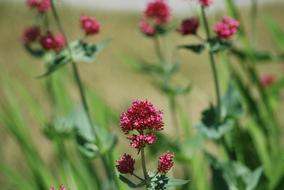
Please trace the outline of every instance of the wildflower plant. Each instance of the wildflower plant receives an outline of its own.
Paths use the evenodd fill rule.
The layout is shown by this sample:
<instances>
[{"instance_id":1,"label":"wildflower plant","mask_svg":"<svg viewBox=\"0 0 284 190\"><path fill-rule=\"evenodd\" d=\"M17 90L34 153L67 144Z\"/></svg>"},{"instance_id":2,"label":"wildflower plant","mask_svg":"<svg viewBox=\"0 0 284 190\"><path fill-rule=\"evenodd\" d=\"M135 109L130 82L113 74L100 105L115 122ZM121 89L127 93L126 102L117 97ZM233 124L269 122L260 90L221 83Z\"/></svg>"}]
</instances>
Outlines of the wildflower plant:
<instances>
[{"instance_id":1,"label":"wildflower plant","mask_svg":"<svg viewBox=\"0 0 284 190\"><path fill-rule=\"evenodd\" d=\"M161 190L171 186L183 185L189 182L186 180L173 180L169 179L166 175L171 169L174 165L174 154L168 151L161 155L157 163L157 167L155 172L149 172L147 169L146 162L145 149L153 144L158 140L155 134L163 130L164 125L163 118L163 112L154 107L149 101L137 100L133 102L131 107L127 109L127 111L122 113L120 119L120 126L125 135L128 135L127 139L130 140L130 145L137 150L137 154L141 156L141 162L143 174L143 178L136 174L137 171L135 167L135 159L130 155L125 153L120 159L116 161L117 165L116 166L117 170L122 174L128 174L135 177L140 182L135 183L130 180L122 175L120 175L120 179L130 187L132 188L141 187L146 187L146 189L150 189Z\"/></svg>"}]
</instances>

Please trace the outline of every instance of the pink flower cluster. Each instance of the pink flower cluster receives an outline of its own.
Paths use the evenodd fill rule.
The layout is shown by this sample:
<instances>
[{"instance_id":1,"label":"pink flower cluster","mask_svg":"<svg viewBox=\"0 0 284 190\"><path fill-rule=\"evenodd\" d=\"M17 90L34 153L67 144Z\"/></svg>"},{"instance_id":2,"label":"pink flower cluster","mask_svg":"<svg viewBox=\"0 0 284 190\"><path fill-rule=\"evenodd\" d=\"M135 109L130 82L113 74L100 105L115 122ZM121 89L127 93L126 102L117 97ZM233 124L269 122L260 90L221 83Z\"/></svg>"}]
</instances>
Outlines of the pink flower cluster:
<instances>
[{"instance_id":1,"label":"pink flower cluster","mask_svg":"<svg viewBox=\"0 0 284 190\"><path fill-rule=\"evenodd\" d=\"M100 32L101 25L100 24L94 17L86 16L81 16L80 20L81 26L81 28L85 31L86 35L92 35L96 34Z\"/></svg>"},{"instance_id":2,"label":"pink flower cluster","mask_svg":"<svg viewBox=\"0 0 284 190\"><path fill-rule=\"evenodd\" d=\"M60 33L55 35L50 32L47 32L45 35L41 36L40 41L40 43L43 49L48 50L53 50L57 52L61 51L66 45L65 39L63 35L61 34Z\"/></svg>"},{"instance_id":3,"label":"pink flower cluster","mask_svg":"<svg viewBox=\"0 0 284 190\"><path fill-rule=\"evenodd\" d=\"M23 43L26 44L27 44L37 41L40 35L40 28L37 26L32 26L30 27L29 27L24 30L21 38Z\"/></svg>"},{"instance_id":4,"label":"pink flower cluster","mask_svg":"<svg viewBox=\"0 0 284 190\"><path fill-rule=\"evenodd\" d=\"M32 9L38 9L36 10L40 13L44 13L48 11L51 7L51 0L27 0L26 2L28 7L30 7Z\"/></svg>"},{"instance_id":5,"label":"pink flower cluster","mask_svg":"<svg viewBox=\"0 0 284 190\"><path fill-rule=\"evenodd\" d=\"M272 85L276 82L276 77L274 75L270 74L266 74L266 75L261 76L260 81L262 86L264 87L268 87Z\"/></svg>"},{"instance_id":6,"label":"pink flower cluster","mask_svg":"<svg viewBox=\"0 0 284 190\"><path fill-rule=\"evenodd\" d=\"M157 27L161 27L169 22L171 18L171 10L169 6L166 2L165 0L155 0L147 4L145 12L144 10L144 14L139 23L139 27L142 33L143 33L148 36L154 36L156 33L156 29Z\"/></svg>"},{"instance_id":7,"label":"pink flower cluster","mask_svg":"<svg viewBox=\"0 0 284 190\"><path fill-rule=\"evenodd\" d=\"M164 24L168 22L169 21L171 17L171 13L170 8L166 2L164 1L166 0L156 0L152 2L150 2L147 6L147 7L145 11L145 15L146 17L154 19L154 22L158 25Z\"/></svg>"},{"instance_id":8,"label":"pink flower cluster","mask_svg":"<svg viewBox=\"0 0 284 190\"><path fill-rule=\"evenodd\" d=\"M60 185L59 188L59 190L67 190L67 188L62 185ZM51 187L50 190L57 190L53 187Z\"/></svg>"},{"instance_id":9,"label":"pink flower cluster","mask_svg":"<svg viewBox=\"0 0 284 190\"><path fill-rule=\"evenodd\" d=\"M134 135L127 137L131 142L130 145L135 148L137 149L141 149L142 148L147 144L147 145L151 145L155 143L157 139L156 136L151 133L149 133L145 135L141 134L143 135Z\"/></svg>"},{"instance_id":10,"label":"pink flower cluster","mask_svg":"<svg viewBox=\"0 0 284 190\"><path fill-rule=\"evenodd\" d=\"M160 156L158 164L158 172L162 173L166 173L173 167L174 163L173 161L174 155L169 152L168 150L167 152Z\"/></svg>"},{"instance_id":11,"label":"pink flower cluster","mask_svg":"<svg viewBox=\"0 0 284 190\"><path fill-rule=\"evenodd\" d=\"M213 2L213 0L199 0L200 5L204 7L206 7L210 6Z\"/></svg>"},{"instance_id":12,"label":"pink flower cluster","mask_svg":"<svg viewBox=\"0 0 284 190\"><path fill-rule=\"evenodd\" d=\"M215 25L214 30L218 37L224 39L228 39L232 37L237 31L239 27L239 22L236 20L227 16L225 17L223 17L223 19Z\"/></svg>"},{"instance_id":13,"label":"pink flower cluster","mask_svg":"<svg viewBox=\"0 0 284 190\"><path fill-rule=\"evenodd\" d=\"M192 17L190 18L184 19L181 24L179 28L176 30L182 35L194 35L196 34L199 27L199 21L197 17Z\"/></svg>"},{"instance_id":14,"label":"pink flower cluster","mask_svg":"<svg viewBox=\"0 0 284 190\"><path fill-rule=\"evenodd\" d=\"M116 168L117 166L118 171L123 174L128 174L126 173L133 174L134 170L134 168L135 160L128 154L124 154L120 159L116 161L117 163Z\"/></svg>"},{"instance_id":15,"label":"pink flower cluster","mask_svg":"<svg viewBox=\"0 0 284 190\"><path fill-rule=\"evenodd\" d=\"M162 111L159 110L154 107L150 102L146 101L134 101L131 106L127 111L122 113L120 117L120 124L121 128L125 134L127 134L131 131L137 130L140 134L143 134L143 131L147 129L149 130L158 131L163 129L164 124L162 116L163 115Z\"/></svg>"},{"instance_id":16,"label":"pink flower cluster","mask_svg":"<svg viewBox=\"0 0 284 190\"><path fill-rule=\"evenodd\" d=\"M135 148L139 150L138 152L139 154L140 150L146 147L146 145L152 145L157 141L157 137L151 132L159 131L163 129L164 124L162 116L163 115L162 111L161 111L156 108L148 101L143 101L137 100L133 102L131 107L127 109L127 111L122 113L120 117L120 126L122 130L125 134L134 133L127 137L130 141L130 145ZM130 173L128 174L133 174L135 160L128 154L124 154L117 162L116 166L119 172L125 174ZM161 173L167 173L173 165L173 154L167 152L160 157L159 165L157 170Z\"/></svg>"}]
</instances>

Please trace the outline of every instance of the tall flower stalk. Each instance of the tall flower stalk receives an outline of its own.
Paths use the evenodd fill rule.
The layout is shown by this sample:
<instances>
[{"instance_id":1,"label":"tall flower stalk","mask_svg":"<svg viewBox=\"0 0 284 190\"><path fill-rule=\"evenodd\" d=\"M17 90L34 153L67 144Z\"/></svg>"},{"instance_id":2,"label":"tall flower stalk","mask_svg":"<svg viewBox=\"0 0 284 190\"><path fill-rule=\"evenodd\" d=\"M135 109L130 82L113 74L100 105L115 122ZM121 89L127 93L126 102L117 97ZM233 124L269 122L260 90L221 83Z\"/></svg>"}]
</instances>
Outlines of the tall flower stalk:
<instances>
[{"instance_id":1,"label":"tall flower stalk","mask_svg":"<svg viewBox=\"0 0 284 190\"><path fill-rule=\"evenodd\" d=\"M76 83L79 91L82 104L88 120L90 124L92 132L95 138L96 142L96 144L100 150L101 146L102 146L100 138L96 129L90 113L89 107L87 102L85 90L83 85L77 65L77 64L73 56L72 50L66 34L62 25L55 6L54 1L55 0L52 0L51 3L52 12L58 28L64 37L68 52L71 59L71 64L74 77ZM101 155L101 160L102 160L105 171L109 180L114 182L115 183L116 183L117 188L119 187L118 182L116 179L116 175L114 171L108 161L108 155Z\"/></svg>"},{"instance_id":2,"label":"tall flower stalk","mask_svg":"<svg viewBox=\"0 0 284 190\"><path fill-rule=\"evenodd\" d=\"M221 103L220 86L218 76L218 71L216 66L215 57L214 59L214 54L213 52L209 50L208 55L209 53L209 57L211 69L212 71L215 88L215 92L217 107L217 121L220 122L221 116ZM206 34L207 42L211 37L210 30L207 15L206 17L205 6L203 5L201 5L201 10L203 22Z\"/></svg>"}]
</instances>

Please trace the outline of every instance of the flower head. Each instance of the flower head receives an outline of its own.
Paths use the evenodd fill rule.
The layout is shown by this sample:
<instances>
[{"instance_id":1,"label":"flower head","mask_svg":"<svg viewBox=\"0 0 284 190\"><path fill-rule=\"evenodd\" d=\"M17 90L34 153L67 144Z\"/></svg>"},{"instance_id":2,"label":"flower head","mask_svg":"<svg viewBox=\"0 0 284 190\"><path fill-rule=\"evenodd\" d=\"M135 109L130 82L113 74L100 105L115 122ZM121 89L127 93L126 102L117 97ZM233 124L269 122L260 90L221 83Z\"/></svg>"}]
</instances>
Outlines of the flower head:
<instances>
[{"instance_id":1,"label":"flower head","mask_svg":"<svg viewBox=\"0 0 284 190\"><path fill-rule=\"evenodd\" d=\"M53 34L51 32L47 32L47 34L46 34L42 36L41 35L40 42L40 43L43 49L48 50L50 50L54 48L55 46L55 40Z\"/></svg>"},{"instance_id":2,"label":"flower head","mask_svg":"<svg viewBox=\"0 0 284 190\"><path fill-rule=\"evenodd\" d=\"M154 19L156 24L158 25L165 24L170 21L171 15L171 11L169 5L164 1L166 0L155 0L149 3L148 4L145 11L145 16Z\"/></svg>"},{"instance_id":3,"label":"flower head","mask_svg":"<svg viewBox=\"0 0 284 190\"><path fill-rule=\"evenodd\" d=\"M166 173L173 167L174 163L173 161L174 155L168 151L166 152L162 155L160 156L158 164L158 172L161 173Z\"/></svg>"},{"instance_id":4,"label":"flower head","mask_svg":"<svg viewBox=\"0 0 284 190\"><path fill-rule=\"evenodd\" d=\"M53 49L57 52L61 51L66 45L65 38L63 35L64 34L58 33L60 34L56 34L54 37L54 47Z\"/></svg>"},{"instance_id":5,"label":"flower head","mask_svg":"<svg viewBox=\"0 0 284 190\"><path fill-rule=\"evenodd\" d=\"M120 125L124 133L127 134L131 131L133 130L137 130L141 135L145 129L148 129L156 131L162 130L164 125L162 117L163 113L159 110L154 107L150 102L146 101L140 101L138 100L133 102L131 107L125 112L122 113L120 117Z\"/></svg>"},{"instance_id":6,"label":"flower head","mask_svg":"<svg viewBox=\"0 0 284 190\"><path fill-rule=\"evenodd\" d=\"M266 74L268 75L263 75L260 80L261 83L263 87L268 87L274 84L276 80L276 77L275 76L271 74Z\"/></svg>"},{"instance_id":7,"label":"flower head","mask_svg":"<svg viewBox=\"0 0 284 190\"><path fill-rule=\"evenodd\" d=\"M39 38L40 34L40 28L37 26L33 26L26 28L23 32L22 37L22 41L24 44L28 44L29 43L34 42Z\"/></svg>"},{"instance_id":8,"label":"flower head","mask_svg":"<svg viewBox=\"0 0 284 190\"><path fill-rule=\"evenodd\" d=\"M27 0L26 2L28 7L30 7L32 9L37 9L39 13L44 13L48 11L51 7L51 0Z\"/></svg>"},{"instance_id":9,"label":"flower head","mask_svg":"<svg viewBox=\"0 0 284 190\"><path fill-rule=\"evenodd\" d=\"M61 51L65 46L66 45L64 37L62 34L53 35L51 32L47 32L47 34L46 34L40 38L40 43L43 49L48 50L53 50L57 52Z\"/></svg>"},{"instance_id":10,"label":"flower head","mask_svg":"<svg viewBox=\"0 0 284 190\"><path fill-rule=\"evenodd\" d=\"M154 36L155 34L155 26L153 26L149 23L147 22L145 18L142 18L139 23L139 27L141 32L145 34L147 36Z\"/></svg>"},{"instance_id":11,"label":"flower head","mask_svg":"<svg viewBox=\"0 0 284 190\"><path fill-rule=\"evenodd\" d=\"M199 25L199 21L197 17L191 17L193 18L188 18L183 20L180 26L177 30L177 31L183 35L188 35L193 34L194 36L197 32Z\"/></svg>"},{"instance_id":12,"label":"flower head","mask_svg":"<svg viewBox=\"0 0 284 190\"><path fill-rule=\"evenodd\" d=\"M237 31L239 27L239 22L236 20L227 16L225 17L223 17L223 19L215 25L214 30L218 37L224 39L228 39L232 37Z\"/></svg>"},{"instance_id":13,"label":"flower head","mask_svg":"<svg viewBox=\"0 0 284 190\"><path fill-rule=\"evenodd\" d=\"M116 167L119 172L123 174L127 174L128 173L133 174L135 161L130 155L126 154L124 154L120 159L116 161L117 163Z\"/></svg>"},{"instance_id":14,"label":"flower head","mask_svg":"<svg viewBox=\"0 0 284 190\"><path fill-rule=\"evenodd\" d=\"M131 146L137 149L141 149L142 148L146 146L144 145L151 145L156 142L157 138L156 136L151 133L149 133L145 135L133 135L128 137L128 138L131 142L130 143Z\"/></svg>"},{"instance_id":15,"label":"flower head","mask_svg":"<svg viewBox=\"0 0 284 190\"><path fill-rule=\"evenodd\" d=\"M81 26L81 28L85 31L86 35L93 35L99 33L100 31L101 26L99 22L93 17L85 16L81 16L80 20Z\"/></svg>"},{"instance_id":16,"label":"flower head","mask_svg":"<svg viewBox=\"0 0 284 190\"><path fill-rule=\"evenodd\" d=\"M204 7L206 7L210 6L213 2L213 0L199 0L200 5Z\"/></svg>"}]
</instances>

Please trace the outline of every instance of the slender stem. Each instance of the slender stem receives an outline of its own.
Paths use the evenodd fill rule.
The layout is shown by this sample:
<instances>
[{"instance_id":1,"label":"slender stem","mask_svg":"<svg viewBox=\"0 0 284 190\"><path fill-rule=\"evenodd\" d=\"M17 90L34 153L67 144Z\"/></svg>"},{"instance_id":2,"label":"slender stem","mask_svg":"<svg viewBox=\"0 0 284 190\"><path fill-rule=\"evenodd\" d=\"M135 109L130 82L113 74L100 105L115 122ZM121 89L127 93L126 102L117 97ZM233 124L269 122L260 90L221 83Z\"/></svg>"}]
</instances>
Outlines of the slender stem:
<instances>
[{"instance_id":1,"label":"slender stem","mask_svg":"<svg viewBox=\"0 0 284 190\"><path fill-rule=\"evenodd\" d=\"M169 96L170 106L170 110L171 116L173 121L174 129L176 129L176 135L179 140L180 134L179 126L178 122L176 104L177 103L176 100L176 96Z\"/></svg>"},{"instance_id":2,"label":"slender stem","mask_svg":"<svg viewBox=\"0 0 284 190\"><path fill-rule=\"evenodd\" d=\"M145 152L143 147L141 150L141 158L143 173L144 177L147 182L148 176L147 170L146 166L145 153Z\"/></svg>"},{"instance_id":3,"label":"slender stem","mask_svg":"<svg viewBox=\"0 0 284 190\"><path fill-rule=\"evenodd\" d=\"M70 45L66 34L62 26L54 4L54 2L53 0L51 1L52 11L53 15L55 19L57 25L65 40L67 47L67 49L71 58L71 63L75 80L78 88L79 90L80 96L83 106L84 109L86 113L87 118L91 126L91 128L92 132L95 137L98 148L102 147L101 146L101 144L100 139L94 126L95 126L92 120L89 109L87 101L85 92L81 79L77 66L76 62L75 62L73 57L72 50L70 47ZM105 168L108 179L111 180L116 177L114 172L110 169L107 158L108 157L102 156L102 161ZM115 182L117 181L115 180L114 180Z\"/></svg>"},{"instance_id":4,"label":"slender stem","mask_svg":"<svg viewBox=\"0 0 284 190\"><path fill-rule=\"evenodd\" d=\"M216 97L217 107L217 121L220 122L221 116L221 100L220 89L218 76L218 72L216 66L215 57L214 59L214 54L210 51L209 50L209 55L210 63L213 75L214 82L215 88ZM206 33L207 40L210 39L211 36L209 26L208 20L206 16L205 9L202 5L201 9L202 13L202 18L203 20Z\"/></svg>"},{"instance_id":5,"label":"slender stem","mask_svg":"<svg viewBox=\"0 0 284 190\"><path fill-rule=\"evenodd\" d=\"M144 179L134 173L132 175L138 179L142 181L144 181Z\"/></svg>"},{"instance_id":6,"label":"slender stem","mask_svg":"<svg viewBox=\"0 0 284 190\"><path fill-rule=\"evenodd\" d=\"M155 49L157 55L160 61L164 61L164 57L162 51L159 39L156 35L156 37L154 37L154 41Z\"/></svg>"}]
</instances>

